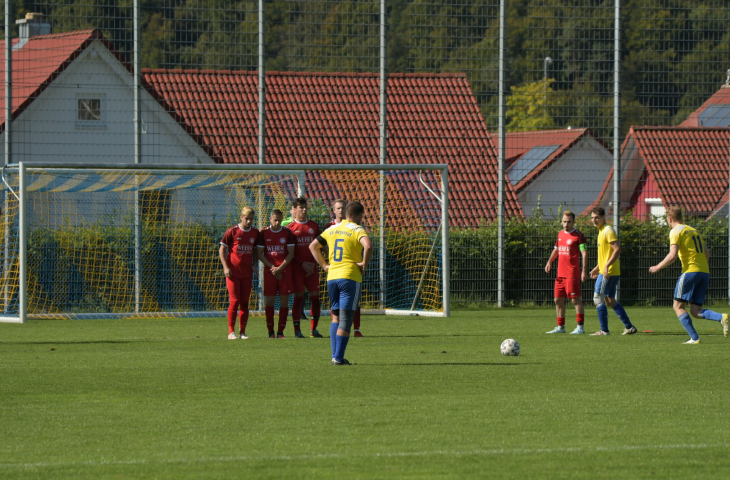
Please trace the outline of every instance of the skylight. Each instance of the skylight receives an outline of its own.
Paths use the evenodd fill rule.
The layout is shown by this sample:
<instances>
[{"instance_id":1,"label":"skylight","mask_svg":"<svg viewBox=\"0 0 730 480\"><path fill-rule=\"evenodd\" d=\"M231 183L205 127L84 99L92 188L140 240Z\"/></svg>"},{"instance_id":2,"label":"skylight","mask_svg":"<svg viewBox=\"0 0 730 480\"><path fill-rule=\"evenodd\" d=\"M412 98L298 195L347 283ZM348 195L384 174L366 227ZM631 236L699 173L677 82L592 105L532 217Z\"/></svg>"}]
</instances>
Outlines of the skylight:
<instances>
[{"instance_id":1,"label":"skylight","mask_svg":"<svg viewBox=\"0 0 730 480\"><path fill-rule=\"evenodd\" d=\"M730 105L711 105L699 113L699 125L705 127L726 127L730 126Z\"/></svg>"},{"instance_id":2,"label":"skylight","mask_svg":"<svg viewBox=\"0 0 730 480\"><path fill-rule=\"evenodd\" d=\"M558 149L561 145L555 145L551 146L538 146L533 148L526 153L509 168L507 172L509 176L512 185L516 185L536 167Z\"/></svg>"}]
</instances>

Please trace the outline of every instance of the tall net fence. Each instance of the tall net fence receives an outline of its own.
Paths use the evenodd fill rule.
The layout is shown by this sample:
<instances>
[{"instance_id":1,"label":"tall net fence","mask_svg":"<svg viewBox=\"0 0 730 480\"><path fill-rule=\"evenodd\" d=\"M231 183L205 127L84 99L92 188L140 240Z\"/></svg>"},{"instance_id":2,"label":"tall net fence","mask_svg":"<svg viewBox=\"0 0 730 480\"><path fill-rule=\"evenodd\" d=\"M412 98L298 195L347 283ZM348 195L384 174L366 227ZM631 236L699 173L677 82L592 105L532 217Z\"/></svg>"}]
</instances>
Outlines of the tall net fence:
<instances>
[{"instance_id":1,"label":"tall net fence","mask_svg":"<svg viewBox=\"0 0 730 480\"><path fill-rule=\"evenodd\" d=\"M678 264L654 276L647 271L668 252L668 231L663 216L669 206L682 206L689 224L699 229L712 251L709 302L728 298L728 191L730 163L730 9L720 0L595 2L587 1L508 2L501 28L499 0L240 1L160 0L121 3L98 0L14 2L12 51L12 120L7 163L32 162L240 164L308 164L443 163L449 165L451 290L453 306L498 302L508 304L551 302L554 274L544 272L566 209L577 213L577 227L589 238L589 269L596 264L595 228L590 222L590 210L601 207L622 238L620 299L626 304L669 304ZM593 282L585 282L584 299L590 300ZM135 73L139 73L139 102L135 103ZM135 38L139 38L139 60L135 62Z\"/></svg>"}]
</instances>

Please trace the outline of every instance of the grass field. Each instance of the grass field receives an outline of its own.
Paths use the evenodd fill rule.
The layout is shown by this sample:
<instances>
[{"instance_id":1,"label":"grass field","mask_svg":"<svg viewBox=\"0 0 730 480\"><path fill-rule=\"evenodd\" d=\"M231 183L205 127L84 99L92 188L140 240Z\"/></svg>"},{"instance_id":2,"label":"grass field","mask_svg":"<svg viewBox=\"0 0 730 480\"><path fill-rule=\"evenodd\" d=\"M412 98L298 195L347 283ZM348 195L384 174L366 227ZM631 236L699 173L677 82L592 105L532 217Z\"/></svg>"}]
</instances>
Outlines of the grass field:
<instances>
[{"instance_id":1,"label":"grass field","mask_svg":"<svg viewBox=\"0 0 730 480\"><path fill-rule=\"evenodd\" d=\"M544 335L555 323L551 309L516 309L455 312L450 319L364 317L365 338L350 340L347 357L355 366L331 367L328 339L265 339L263 319L251 320L249 341L227 341L225 319L62 321L32 321L25 325L0 325L0 478L318 478L414 478L609 479L730 478L730 339L724 339L719 322L696 321L702 345L682 345L688 337L669 307L626 309L639 329L655 333L621 337L622 326L611 311L612 337ZM502 357L498 351L502 339L515 337L523 346L520 357ZM588 309L587 331L597 330L595 309Z\"/></svg>"}]
</instances>

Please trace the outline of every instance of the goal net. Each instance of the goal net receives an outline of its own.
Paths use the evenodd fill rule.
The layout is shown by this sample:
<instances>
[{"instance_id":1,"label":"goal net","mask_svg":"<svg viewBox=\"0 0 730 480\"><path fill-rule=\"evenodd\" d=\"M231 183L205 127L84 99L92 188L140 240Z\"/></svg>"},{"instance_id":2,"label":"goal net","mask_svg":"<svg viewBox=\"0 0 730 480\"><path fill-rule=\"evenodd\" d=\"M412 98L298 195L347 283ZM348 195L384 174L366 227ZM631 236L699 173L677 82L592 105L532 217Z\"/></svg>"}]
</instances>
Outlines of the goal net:
<instances>
[{"instance_id":1,"label":"goal net","mask_svg":"<svg viewBox=\"0 0 730 480\"><path fill-rule=\"evenodd\" d=\"M301 195L308 199L309 218L322 227L332 220L331 205L336 198L363 202L366 212L363 222L373 242L373 256L363 283L361 306L364 313L448 315L447 249L442 249L449 230L442 227L448 206L444 165L352 166L337 165L295 166L224 165L208 166L127 166L33 165L8 165L3 171L2 256L2 281L0 285L1 322L24 322L26 318L114 318L125 317L226 316L228 295L218 253L220 241L227 228L238 223L242 207L251 206L256 211L255 227L266 228L271 210L277 208L289 215L292 200ZM262 287L256 277L250 301L251 314L262 314ZM320 271L320 289L323 309L328 309L326 274Z\"/></svg>"}]
</instances>

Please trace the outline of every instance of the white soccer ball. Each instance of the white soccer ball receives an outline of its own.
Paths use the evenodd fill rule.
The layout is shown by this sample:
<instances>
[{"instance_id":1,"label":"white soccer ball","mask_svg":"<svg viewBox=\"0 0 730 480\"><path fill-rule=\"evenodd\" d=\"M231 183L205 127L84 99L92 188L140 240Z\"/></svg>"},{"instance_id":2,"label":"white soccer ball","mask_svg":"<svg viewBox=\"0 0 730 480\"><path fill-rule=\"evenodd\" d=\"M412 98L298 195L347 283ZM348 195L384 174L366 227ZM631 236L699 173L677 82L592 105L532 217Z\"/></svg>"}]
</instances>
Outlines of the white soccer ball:
<instances>
[{"instance_id":1,"label":"white soccer ball","mask_svg":"<svg viewBox=\"0 0 730 480\"><path fill-rule=\"evenodd\" d=\"M507 339L502 342L500 349L502 355L507 356L518 356L520 352L520 345L516 340L512 339Z\"/></svg>"}]
</instances>

